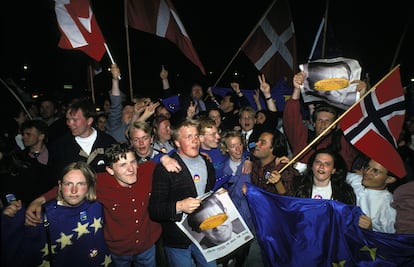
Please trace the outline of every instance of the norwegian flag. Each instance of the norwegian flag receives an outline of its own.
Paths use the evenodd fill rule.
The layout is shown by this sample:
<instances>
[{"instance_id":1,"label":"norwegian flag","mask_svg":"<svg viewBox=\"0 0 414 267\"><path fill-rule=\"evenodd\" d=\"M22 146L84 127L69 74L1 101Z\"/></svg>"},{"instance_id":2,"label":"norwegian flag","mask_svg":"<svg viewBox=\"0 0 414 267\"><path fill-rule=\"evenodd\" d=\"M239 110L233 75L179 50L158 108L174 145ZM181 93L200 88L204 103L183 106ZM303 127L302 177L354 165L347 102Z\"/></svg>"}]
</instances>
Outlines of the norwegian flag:
<instances>
[{"instance_id":1,"label":"norwegian flag","mask_svg":"<svg viewBox=\"0 0 414 267\"><path fill-rule=\"evenodd\" d=\"M146 0L127 0L127 8L128 24L133 28L165 38L177 45L178 47L183 53L193 64L197 66L204 75L206 74L204 67L201 62L183 25L172 3L168 0L154 0L150 1Z\"/></svg>"},{"instance_id":2,"label":"norwegian flag","mask_svg":"<svg viewBox=\"0 0 414 267\"><path fill-rule=\"evenodd\" d=\"M257 29L254 29L242 46L242 49L247 56L255 65L258 70L265 74L266 78L270 83L274 84L281 79L287 78L290 81L294 74L294 70L297 70L296 61L296 40L293 22L291 16L289 4L286 0L274 0L265 13L261 20L259 21Z\"/></svg>"},{"instance_id":3,"label":"norwegian flag","mask_svg":"<svg viewBox=\"0 0 414 267\"><path fill-rule=\"evenodd\" d=\"M405 110L405 102L403 89L401 84L399 67L396 67L375 86L371 90L364 98L348 110L340 120L339 125L343 131L347 140L363 153L369 157L382 165L397 176L401 178L406 175L404 164L397 150L397 140L399 136L404 122Z\"/></svg>"},{"instance_id":4,"label":"norwegian flag","mask_svg":"<svg viewBox=\"0 0 414 267\"><path fill-rule=\"evenodd\" d=\"M97 22L88 1L84 0L55 0L55 11L59 28L61 32L61 38L58 44L59 47L65 49L70 49L81 50L89 56L97 61L100 61L105 53L104 38Z\"/></svg>"}]
</instances>

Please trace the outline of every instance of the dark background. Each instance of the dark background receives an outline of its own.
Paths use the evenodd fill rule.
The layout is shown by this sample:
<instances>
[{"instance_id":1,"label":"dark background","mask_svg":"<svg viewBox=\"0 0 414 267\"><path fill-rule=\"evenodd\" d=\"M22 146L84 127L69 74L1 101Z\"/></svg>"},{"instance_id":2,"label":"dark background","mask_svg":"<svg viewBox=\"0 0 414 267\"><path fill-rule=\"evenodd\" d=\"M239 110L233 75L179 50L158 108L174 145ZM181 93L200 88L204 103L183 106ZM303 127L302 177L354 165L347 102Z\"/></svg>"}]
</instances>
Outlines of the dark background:
<instances>
[{"instance_id":1,"label":"dark background","mask_svg":"<svg viewBox=\"0 0 414 267\"><path fill-rule=\"evenodd\" d=\"M132 85L134 94L157 98L162 88L159 73L163 63L169 71L170 84L182 92L187 92L190 84L197 80L207 86L215 83L271 2L270 0L248 1L229 0L225 1L213 0L209 1L172 1L186 29L201 60L209 75L203 77L196 66L186 59L176 47L167 40L129 28ZM91 61L89 57L79 51L59 49L57 45L60 36L55 17L53 1L4 1L1 11L1 55L0 74L2 79L12 78L28 92L72 97L81 94L90 95L87 82L87 67ZM414 68L414 52L412 10L409 6L409 1L388 1L383 5L377 1L331 0L329 4L328 24L335 37L336 45L341 48L342 56L357 59L360 63L364 73L369 75L371 84L374 84L390 71L396 54L395 64L400 64L401 68L403 86L410 84ZM122 73L121 88L129 96L128 57L127 52L122 0L92 0L91 5L113 57L120 67ZM318 28L324 14L327 2L323 0L306 1L298 0L289 0L296 33L299 64L306 63ZM254 89L258 84L257 77L258 71L241 51L217 86L229 87L228 82L233 72L238 71L241 76L241 88ZM104 71L95 77L94 86L97 106L110 88L110 75L105 69L111 64L106 54L100 63ZM406 28L406 34L398 52L401 36ZM74 87L69 90L62 87L66 84L70 84ZM29 67L26 71L22 69L25 64Z\"/></svg>"}]
</instances>

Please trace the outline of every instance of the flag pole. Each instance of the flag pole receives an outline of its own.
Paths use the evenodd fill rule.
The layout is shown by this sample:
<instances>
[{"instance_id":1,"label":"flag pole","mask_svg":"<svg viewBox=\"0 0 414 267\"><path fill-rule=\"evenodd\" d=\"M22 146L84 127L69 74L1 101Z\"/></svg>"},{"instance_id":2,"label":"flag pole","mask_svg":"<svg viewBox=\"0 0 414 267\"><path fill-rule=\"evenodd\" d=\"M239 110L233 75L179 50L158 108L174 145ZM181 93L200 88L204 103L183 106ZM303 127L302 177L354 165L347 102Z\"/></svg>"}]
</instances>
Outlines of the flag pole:
<instances>
[{"instance_id":1,"label":"flag pole","mask_svg":"<svg viewBox=\"0 0 414 267\"><path fill-rule=\"evenodd\" d=\"M325 17L323 17L320 25L316 35L315 38L310 54L308 58L308 63L310 62L312 58L318 42L320 37L321 32L324 25Z\"/></svg>"},{"instance_id":2,"label":"flag pole","mask_svg":"<svg viewBox=\"0 0 414 267\"><path fill-rule=\"evenodd\" d=\"M405 26L404 30L400 38L400 40L394 56L392 63L390 67L391 70L395 64L396 61L399 54L399 52L401 48L403 41L405 38L406 33L408 29L409 23L407 22Z\"/></svg>"},{"instance_id":3,"label":"flag pole","mask_svg":"<svg viewBox=\"0 0 414 267\"><path fill-rule=\"evenodd\" d=\"M398 69L400 65L397 65L378 82L372 87L362 96L350 107L345 111L333 122L322 132L314 139L304 148L296 155L284 166L279 170L279 173L281 173L285 170L291 165L296 162L296 160L304 154L304 153L324 136L347 114L356 106L370 93L375 90L377 86L381 83L397 69Z\"/></svg>"},{"instance_id":4,"label":"flag pole","mask_svg":"<svg viewBox=\"0 0 414 267\"><path fill-rule=\"evenodd\" d=\"M105 48L107 52L111 62L111 64L116 64L112 56L112 54L111 54L109 49L106 43L104 43ZM118 77L119 81L121 78L120 74Z\"/></svg>"},{"instance_id":5,"label":"flag pole","mask_svg":"<svg viewBox=\"0 0 414 267\"><path fill-rule=\"evenodd\" d=\"M130 48L129 36L129 34L128 27L129 29L128 18L127 10L128 6L127 1L129 0L124 0L124 22L126 38L127 54L128 66L129 82L130 96L132 101L133 97L133 90L132 77L131 72L132 74L131 67Z\"/></svg>"},{"instance_id":6,"label":"flag pole","mask_svg":"<svg viewBox=\"0 0 414 267\"><path fill-rule=\"evenodd\" d=\"M91 63L89 63L88 68L88 80L89 80L88 84L90 91L91 89L91 93L92 103L94 104L96 103L95 98L94 81L93 67L92 67Z\"/></svg>"},{"instance_id":7,"label":"flag pole","mask_svg":"<svg viewBox=\"0 0 414 267\"><path fill-rule=\"evenodd\" d=\"M242 49L247 43L250 40L254 33L261 24L274 5L277 1L278 0L274 0L267 9L259 21L255 26L246 39L242 44L224 70L217 80L214 84L213 87L216 87L218 83L222 78L235 59Z\"/></svg>"},{"instance_id":8,"label":"flag pole","mask_svg":"<svg viewBox=\"0 0 414 267\"><path fill-rule=\"evenodd\" d=\"M1 83L4 85L15 98L21 106L24 111L27 115L29 119L33 119L30 113L27 109L25 105L21 99L19 97L7 84L1 77L0 79Z\"/></svg>"},{"instance_id":9,"label":"flag pole","mask_svg":"<svg viewBox=\"0 0 414 267\"><path fill-rule=\"evenodd\" d=\"M325 57L326 40L327 34L327 28L328 16L329 4L329 0L326 0L326 7L325 14L324 19L325 17L324 28L323 40L322 49L322 59L326 58Z\"/></svg>"}]
</instances>

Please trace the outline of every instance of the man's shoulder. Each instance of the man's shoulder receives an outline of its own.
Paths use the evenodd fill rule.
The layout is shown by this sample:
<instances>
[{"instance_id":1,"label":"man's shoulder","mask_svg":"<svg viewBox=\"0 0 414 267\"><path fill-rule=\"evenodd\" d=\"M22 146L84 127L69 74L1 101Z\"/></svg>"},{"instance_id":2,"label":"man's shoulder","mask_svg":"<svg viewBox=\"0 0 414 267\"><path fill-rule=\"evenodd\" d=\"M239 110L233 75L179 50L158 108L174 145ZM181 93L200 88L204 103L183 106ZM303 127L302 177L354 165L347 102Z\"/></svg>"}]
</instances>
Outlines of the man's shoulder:
<instances>
[{"instance_id":1,"label":"man's shoulder","mask_svg":"<svg viewBox=\"0 0 414 267\"><path fill-rule=\"evenodd\" d=\"M359 181L362 180L362 174L361 174L354 172L348 172L346 176L346 181L350 183L351 182Z\"/></svg>"},{"instance_id":2,"label":"man's shoulder","mask_svg":"<svg viewBox=\"0 0 414 267\"><path fill-rule=\"evenodd\" d=\"M97 131L97 137L95 142L98 142L109 145L118 143L111 135L105 132L101 131Z\"/></svg>"},{"instance_id":3,"label":"man's shoulder","mask_svg":"<svg viewBox=\"0 0 414 267\"><path fill-rule=\"evenodd\" d=\"M148 171L152 172L155 168L157 164L153 161L151 160L149 160L138 164L138 167L139 171Z\"/></svg>"},{"instance_id":4,"label":"man's shoulder","mask_svg":"<svg viewBox=\"0 0 414 267\"><path fill-rule=\"evenodd\" d=\"M70 144L75 144L75 137L70 133L72 132L68 132L58 137L51 142L47 144L47 147L49 151L49 153L55 153L59 151L65 150Z\"/></svg>"},{"instance_id":5,"label":"man's shoulder","mask_svg":"<svg viewBox=\"0 0 414 267\"><path fill-rule=\"evenodd\" d=\"M414 196L414 181L410 181L410 182L405 183L399 186L394 190L393 195L395 196L399 196L410 197Z\"/></svg>"}]
</instances>

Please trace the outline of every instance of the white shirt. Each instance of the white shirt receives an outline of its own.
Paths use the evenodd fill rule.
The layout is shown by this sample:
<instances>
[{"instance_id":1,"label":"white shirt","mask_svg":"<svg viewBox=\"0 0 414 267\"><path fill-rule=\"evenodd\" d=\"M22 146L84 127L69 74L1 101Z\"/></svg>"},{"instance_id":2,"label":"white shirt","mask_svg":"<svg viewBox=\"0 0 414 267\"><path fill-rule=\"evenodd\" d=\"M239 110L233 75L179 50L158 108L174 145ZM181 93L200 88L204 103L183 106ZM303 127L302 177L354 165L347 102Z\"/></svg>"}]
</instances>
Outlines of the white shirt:
<instances>
[{"instance_id":1,"label":"white shirt","mask_svg":"<svg viewBox=\"0 0 414 267\"><path fill-rule=\"evenodd\" d=\"M314 199L332 199L332 192L331 181L328 182L330 183L326 186L322 186L324 187L313 185L312 189L312 193L311 197Z\"/></svg>"},{"instance_id":2,"label":"white shirt","mask_svg":"<svg viewBox=\"0 0 414 267\"><path fill-rule=\"evenodd\" d=\"M392 194L386 189L382 190L377 190L369 189L365 188L362 184L362 175L354 173L348 173L346 180L353 188L356 195L356 203L366 215L370 217L372 221L372 226L374 231L382 232L387 233L395 233L394 225L396 216L396 211L391 205L393 198Z\"/></svg>"},{"instance_id":3,"label":"white shirt","mask_svg":"<svg viewBox=\"0 0 414 267\"><path fill-rule=\"evenodd\" d=\"M75 137L76 142L80 145L79 146L87 153L88 156L90 154L94 143L97 137L97 133L95 129L93 127L92 130L92 134L89 136L85 138L78 136Z\"/></svg>"},{"instance_id":4,"label":"white shirt","mask_svg":"<svg viewBox=\"0 0 414 267\"><path fill-rule=\"evenodd\" d=\"M247 141L248 141L251 134L252 134L253 130L252 128L251 130L247 131L242 130L242 136L244 136L245 134L246 140Z\"/></svg>"}]
</instances>

